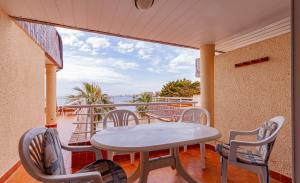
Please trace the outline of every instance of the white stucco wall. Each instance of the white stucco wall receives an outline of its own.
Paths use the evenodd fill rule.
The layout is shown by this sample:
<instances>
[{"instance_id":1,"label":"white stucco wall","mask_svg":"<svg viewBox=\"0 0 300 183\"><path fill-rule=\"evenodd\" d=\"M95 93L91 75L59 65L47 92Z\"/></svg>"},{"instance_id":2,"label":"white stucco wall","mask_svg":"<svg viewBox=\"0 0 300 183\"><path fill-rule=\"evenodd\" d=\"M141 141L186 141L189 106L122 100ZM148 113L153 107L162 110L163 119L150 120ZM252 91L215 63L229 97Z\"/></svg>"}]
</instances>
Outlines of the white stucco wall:
<instances>
[{"instance_id":1,"label":"white stucco wall","mask_svg":"<svg viewBox=\"0 0 300 183\"><path fill-rule=\"evenodd\" d=\"M41 48L28 37L25 32L16 25L5 13L0 11L0 92L0 145L1 149L0 162L0 177L19 160L18 151L18 145L19 139L24 132L30 128L42 125L44 124L44 73L45 55Z\"/></svg>"},{"instance_id":2,"label":"white stucco wall","mask_svg":"<svg viewBox=\"0 0 300 183\"><path fill-rule=\"evenodd\" d=\"M254 129L261 125L264 121L269 119L277 115L282 115L287 119L277 139L269 163L271 170L275 171L287 176L291 177L292 169L292 152L291 129L291 59L290 34L286 34L256 43L215 57L215 127L221 130L223 136L221 141L228 141L229 130L249 130ZM254 59L260 58L266 56L270 56L270 62L261 63L238 68L234 68L234 64Z\"/></svg>"}]
</instances>

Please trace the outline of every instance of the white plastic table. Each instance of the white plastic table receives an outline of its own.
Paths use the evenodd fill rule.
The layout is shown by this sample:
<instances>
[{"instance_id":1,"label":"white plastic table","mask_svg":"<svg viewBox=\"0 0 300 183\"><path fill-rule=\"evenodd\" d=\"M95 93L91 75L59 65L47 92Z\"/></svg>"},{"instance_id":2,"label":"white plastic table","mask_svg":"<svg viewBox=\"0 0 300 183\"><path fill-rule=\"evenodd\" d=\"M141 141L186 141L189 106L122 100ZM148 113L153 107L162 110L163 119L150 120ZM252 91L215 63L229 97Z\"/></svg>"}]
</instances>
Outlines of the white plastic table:
<instances>
[{"instance_id":1,"label":"white plastic table","mask_svg":"<svg viewBox=\"0 0 300 183\"><path fill-rule=\"evenodd\" d=\"M91 139L91 144L100 149L104 149L114 151L136 152L140 152L140 164L136 171L132 176L128 178L128 182L133 182L139 178L139 183L143 183L147 182L148 173L152 170L169 166L176 169L181 176L189 183L194 183L198 182L188 174L182 166L179 157L179 147L186 145L196 144L213 140L220 138L222 136L217 129L205 126L200 124L179 122L177 123L172 122L170 123L165 123L143 124L134 126L118 127L108 128L95 134ZM149 151L163 150L161 149L171 149L170 155L162 157L149 159Z\"/></svg>"}]
</instances>

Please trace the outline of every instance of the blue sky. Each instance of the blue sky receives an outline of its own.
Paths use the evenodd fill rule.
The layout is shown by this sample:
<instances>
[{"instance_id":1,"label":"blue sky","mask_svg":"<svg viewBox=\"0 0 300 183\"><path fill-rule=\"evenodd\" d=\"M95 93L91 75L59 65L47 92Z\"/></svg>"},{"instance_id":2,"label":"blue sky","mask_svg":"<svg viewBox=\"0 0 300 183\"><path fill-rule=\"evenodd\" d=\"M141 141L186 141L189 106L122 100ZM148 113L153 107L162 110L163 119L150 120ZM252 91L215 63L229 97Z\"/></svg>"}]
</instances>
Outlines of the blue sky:
<instances>
[{"instance_id":1,"label":"blue sky","mask_svg":"<svg viewBox=\"0 0 300 183\"><path fill-rule=\"evenodd\" d=\"M78 31L69 29L57 28L63 40L64 64L64 68L57 73L57 96L65 96L73 93L72 87L80 86L82 82L95 82L99 83L104 93L112 95L136 94L147 91L159 91L166 82L182 78L196 80L194 67L196 58L199 57L199 51L197 50L182 48L177 47L122 38L92 33Z\"/></svg>"}]
</instances>

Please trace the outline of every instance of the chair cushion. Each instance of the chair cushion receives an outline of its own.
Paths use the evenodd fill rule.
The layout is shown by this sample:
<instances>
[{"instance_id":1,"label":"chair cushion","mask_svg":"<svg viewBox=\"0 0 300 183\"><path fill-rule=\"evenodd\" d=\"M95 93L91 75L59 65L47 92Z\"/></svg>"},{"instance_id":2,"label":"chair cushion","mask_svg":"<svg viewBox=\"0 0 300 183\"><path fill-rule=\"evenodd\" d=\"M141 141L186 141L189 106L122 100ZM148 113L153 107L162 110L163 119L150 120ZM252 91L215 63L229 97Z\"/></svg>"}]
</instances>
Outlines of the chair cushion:
<instances>
[{"instance_id":1,"label":"chair cushion","mask_svg":"<svg viewBox=\"0 0 300 183\"><path fill-rule=\"evenodd\" d=\"M266 121L260 129L258 136L257 134L257 141L265 139L269 137L275 132L278 127L278 124L274 122L270 121ZM264 157L265 161L268 161L274 145L275 141L275 139L269 143L262 146L259 146L256 148L257 152L258 153L262 155Z\"/></svg>"},{"instance_id":2,"label":"chair cushion","mask_svg":"<svg viewBox=\"0 0 300 183\"><path fill-rule=\"evenodd\" d=\"M258 134L257 135L257 140L262 140L272 135L278 127L278 124L274 122L270 121L265 122L262 126L261 126Z\"/></svg>"},{"instance_id":3,"label":"chair cushion","mask_svg":"<svg viewBox=\"0 0 300 183\"><path fill-rule=\"evenodd\" d=\"M261 156L257 154L250 150L239 148L237 152L237 161L241 163L256 165L260 166L264 166L268 165L266 163ZM224 158L228 159L228 158L230 151L230 145L228 144L217 144L215 150L216 148L216 152L218 153Z\"/></svg>"},{"instance_id":4,"label":"chair cushion","mask_svg":"<svg viewBox=\"0 0 300 183\"><path fill-rule=\"evenodd\" d=\"M101 175L104 183L125 183L127 182L127 178L126 174L122 168L120 166L113 162L109 160L105 160L101 159L103 160L98 160L93 163L90 164L85 167L77 172L75 173L82 173L87 172L98 171Z\"/></svg>"},{"instance_id":5,"label":"chair cushion","mask_svg":"<svg viewBox=\"0 0 300 183\"><path fill-rule=\"evenodd\" d=\"M45 173L49 175L61 175L66 174L63 157L61 149L61 144L58 135L57 130L53 128L48 128L44 134L43 149L44 147L44 165Z\"/></svg>"}]
</instances>

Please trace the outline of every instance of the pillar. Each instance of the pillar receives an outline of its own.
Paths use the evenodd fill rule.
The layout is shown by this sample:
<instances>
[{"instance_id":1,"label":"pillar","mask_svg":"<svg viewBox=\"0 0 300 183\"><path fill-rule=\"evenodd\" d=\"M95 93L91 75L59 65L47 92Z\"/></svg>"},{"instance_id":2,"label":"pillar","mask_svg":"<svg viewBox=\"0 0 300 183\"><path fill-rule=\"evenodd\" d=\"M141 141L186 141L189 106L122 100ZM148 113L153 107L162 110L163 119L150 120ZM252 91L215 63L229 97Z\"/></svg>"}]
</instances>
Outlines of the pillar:
<instances>
[{"instance_id":1,"label":"pillar","mask_svg":"<svg viewBox=\"0 0 300 183\"><path fill-rule=\"evenodd\" d=\"M200 106L208 110L210 114L211 118L211 126L214 126L214 63L215 49L215 45L213 44L208 44L200 46L200 97Z\"/></svg>"},{"instance_id":2,"label":"pillar","mask_svg":"<svg viewBox=\"0 0 300 183\"><path fill-rule=\"evenodd\" d=\"M46 64L46 127L56 127L57 123L56 122L56 71L57 67L54 65L50 64Z\"/></svg>"}]
</instances>

